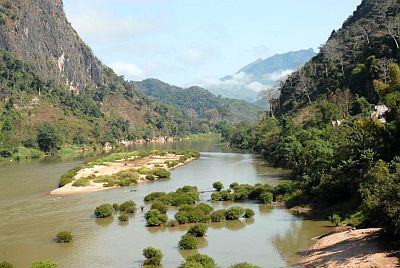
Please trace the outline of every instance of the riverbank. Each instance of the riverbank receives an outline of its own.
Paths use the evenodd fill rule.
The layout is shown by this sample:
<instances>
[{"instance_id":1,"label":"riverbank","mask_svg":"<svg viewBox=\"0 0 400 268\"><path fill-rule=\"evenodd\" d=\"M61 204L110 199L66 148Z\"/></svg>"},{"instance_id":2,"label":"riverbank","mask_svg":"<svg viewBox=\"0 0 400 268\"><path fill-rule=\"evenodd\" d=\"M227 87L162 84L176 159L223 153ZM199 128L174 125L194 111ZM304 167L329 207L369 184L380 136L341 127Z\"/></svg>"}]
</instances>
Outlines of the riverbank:
<instances>
[{"instance_id":1,"label":"riverbank","mask_svg":"<svg viewBox=\"0 0 400 268\"><path fill-rule=\"evenodd\" d=\"M68 195L80 193L87 193L100 191L124 186L128 186L132 184L138 184L156 180L156 179L169 177L169 171L184 165L198 158L197 153L182 154L178 154L163 152L158 154L141 157L133 152L133 154L127 154L128 157L122 158L117 157L112 161L95 160L77 169L70 181L61 187L50 192L51 195ZM112 154L110 159L114 158Z\"/></svg>"},{"instance_id":2,"label":"riverbank","mask_svg":"<svg viewBox=\"0 0 400 268\"><path fill-rule=\"evenodd\" d=\"M298 264L307 267L389 267L398 267L399 263L399 251L392 250L383 239L381 233L381 229L377 228L368 228L370 229L351 230L335 233L325 236L320 239L306 252L306 256L302 257Z\"/></svg>"}]
</instances>

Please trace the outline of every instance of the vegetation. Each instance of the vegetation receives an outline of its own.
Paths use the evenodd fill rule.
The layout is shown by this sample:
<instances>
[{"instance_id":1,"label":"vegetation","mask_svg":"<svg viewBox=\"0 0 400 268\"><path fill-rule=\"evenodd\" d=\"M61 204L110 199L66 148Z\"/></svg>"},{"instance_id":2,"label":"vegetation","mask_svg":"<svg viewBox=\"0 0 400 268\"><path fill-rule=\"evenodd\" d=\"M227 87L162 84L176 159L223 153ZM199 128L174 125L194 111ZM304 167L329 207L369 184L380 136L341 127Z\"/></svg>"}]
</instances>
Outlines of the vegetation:
<instances>
[{"instance_id":1,"label":"vegetation","mask_svg":"<svg viewBox=\"0 0 400 268\"><path fill-rule=\"evenodd\" d=\"M103 204L95 208L95 210L94 213L97 218L105 218L111 216L113 213L113 208L111 204Z\"/></svg>"},{"instance_id":2,"label":"vegetation","mask_svg":"<svg viewBox=\"0 0 400 268\"><path fill-rule=\"evenodd\" d=\"M212 222L221 222L225 220L225 214L226 210L222 210L224 209L220 210L217 210L212 213L210 217Z\"/></svg>"},{"instance_id":3,"label":"vegetation","mask_svg":"<svg viewBox=\"0 0 400 268\"><path fill-rule=\"evenodd\" d=\"M255 214L253 210L249 208L247 208L246 207L245 212L243 216L245 218L252 218Z\"/></svg>"},{"instance_id":4,"label":"vegetation","mask_svg":"<svg viewBox=\"0 0 400 268\"><path fill-rule=\"evenodd\" d=\"M237 201L254 200L264 204L271 203L273 199L274 188L267 184L265 185L257 184L253 186L246 184L240 184L234 183L230 185L230 189L212 193L211 197L212 201Z\"/></svg>"},{"instance_id":5,"label":"vegetation","mask_svg":"<svg viewBox=\"0 0 400 268\"><path fill-rule=\"evenodd\" d=\"M206 235L208 229L206 225L202 224L197 224L193 226L187 231L188 236L189 235L191 235L195 237L202 237Z\"/></svg>"},{"instance_id":6,"label":"vegetation","mask_svg":"<svg viewBox=\"0 0 400 268\"><path fill-rule=\"evenodd\" d=\"M73 238L72 232L68 231L65 231L58 233L56 237L56 242L59 243L67 243L72 242Z\"/></svg>"},{"instance_id":7,"label":"vegetation","mask_svg":"<svg viewBox=\"0 0 400 268\"><path fill-rule=\"evenodd\" d=\"M16 267L12 264L6 261L4 261L0 263L0 268L14 268Z\"/></svg>"},{"instance_id":8,"label":"vegetation","mask_svg":"<svg viewBox=\"0 0 400 268\"><path fill-rule=\"evenodd\" d=\"M231 266L229 267L231 268L262 268L259 266L255 265L245 262L241 263L235 264Z\"/></svg>"},{"instance_id":9,"label":"vegetation","mask_svg":"<svg viewBox=\"0 0 400 268\"><path fill-rule=\"evenodd\" d=\"M50 261L46 260L47 261L36 261L32 262L31 267L32 268L56 268L57 266L56 264Z\"/></svg>"},{"instance_id":10,"label":"vegetation","mask_svg":"<svg viewBox=\"0 0 400 268\"><path fill-rule=\"evenodd\" d=\"M136 212L136 203L134 201L130 200L125 202L121 204L120 203L119 209L121 212L125 212L131 214L132 214Z\"/></svg>"},{"instance_id":11,"label":"vegetation","mask_svg":"<svg viewBox=\"0 0 400 268\"><path fill-rule=\"evenodd\" d=\"M244 208L237 206L233 206L235 207L228 208L225 212L225 216L226 220L237 220L241 217L243 216L246 211Z\"/></svg>"},{"instance_id":12,"label":"vegetation","mask_svg":"<svg viewBox=\"0 0 400 268\"><path fill-rule=\"evenodd\" d=\"M163 203L159 201L156 201L152 203L151 208L151 209L155 209L159 211L160 212L165 214L168 210L168 206Z\"/></svg>"},{"instance_id":13,"label":"vegetation","mask_svg":"<svg viewBox=\"0 0 400 268\"><path fill-rule=\"evenodd\" d=\"M199 193L197 189L197 187L191 186L185 186L183 187L178 189L174 192L171 192L167 194L162 192L156 192L149 194L145 196L144 201L148 202L151 201L158 201L168 206L174 206L191 205L196 203L199 199Z\"/></svg>"},{"instance_id":14,"label":"vegetation","mask_svg":"<svg viewBox=\"0 0 400 268\"><path fill-rule=\"evenodd\" d=\"M199 204L195 206L193 205L183 205L179 207L179 211L175 214L175 218L180 224L195 223L205 223L209 221L210 221L211 215L213 208L210 206L206 204Z\"/></svg>"},{"instance_id":15,"label":"vegetation","mask_svg":"<svg viewBox=\"0 0 400 268\"><path fill-rule=\"evenodd\" d=\"M219 182L214 182L213 184L213 188L217 191L219 192L220 191L225 187L223 186L222 182L218 181Z\"/></svg>"},{"instance_id":16,"label":"vegetation","mask_svg":"<svg viewBox=\"0 0 400 268\"><path fill-rule=\"evenodd\" d=\"M118 220L121 222L128 222L129 220L129 216L125 214L120 215L118 216Z\"/></svg>"},{"instance_id":17,"label":"vegetation","mask_svg":"<svg viewBox=\"0 0 400 268\"><path fill-rule=\"evenodd\" d=\"M198 254L194 254L186 258L185 262L181 264L180 268L190 268L194 267L205 268L215 268L217 267L214 260L210 257L207 255Z\"/></svg>"},{"instance_id":18,"label":"vegetation","mask_svg":"<svg viewBox=\"0 0 400 268\"><path fill-rule=\"evenodd\" d=\"M147 221L147 226L160 226L164 224L168 221L168 216L165 214L156 209L152 209L145 214L145 218Z\"/></svg>"},{"instance_id":19,"label":"vegetation","mask_svg":"<svg viewBox=\"0 0 400 268\"><path fill-rule=\"evenodd\" d=\"M178 247L179 245L179 249L184 250L188 250L195 249L198 247L198 243L195 237L186 234L182 236L180 241L179 242Z\"/></svg>"},{"instance_id":20,"label":"vegetation","mask_svg":"<svg viewBox=\"0 0 400 268\"><path fill-rule=\"evenodd\" d=\"M144 261L144 265L149 265L158 266L162 263L161 262L163 255L160 249L157 249L152 247L148 247L144 249L143 250L143 256L147 259Z\"/></svg>"}]
</instances>

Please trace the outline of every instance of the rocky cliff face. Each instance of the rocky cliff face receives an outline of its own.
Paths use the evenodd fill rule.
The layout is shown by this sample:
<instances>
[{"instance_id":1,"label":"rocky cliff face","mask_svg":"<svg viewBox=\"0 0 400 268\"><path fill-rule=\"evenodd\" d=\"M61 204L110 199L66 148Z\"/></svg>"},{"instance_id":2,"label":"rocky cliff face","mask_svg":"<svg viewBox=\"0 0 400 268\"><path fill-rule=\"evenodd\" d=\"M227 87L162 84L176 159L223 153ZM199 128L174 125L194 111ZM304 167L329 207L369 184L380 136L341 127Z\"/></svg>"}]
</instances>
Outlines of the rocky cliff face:
<instances>
[{"instance_id":1,"label":"rocky cliff face","mask_svg":"<svg viewBox=\"0 0 400 268\"><path fill-rule=\"evenodd\" d=\"M10 1L0 0L0 48L11 51L21 60L33 66L42 75L62 82L68 85L71 90L82 90L90 86L95 86L100 84L102 79L102 69L105 68L93 54L90 48L83 42L67 20L63 8L62 0L14 0Z\"/></svg>"}]
</instances>

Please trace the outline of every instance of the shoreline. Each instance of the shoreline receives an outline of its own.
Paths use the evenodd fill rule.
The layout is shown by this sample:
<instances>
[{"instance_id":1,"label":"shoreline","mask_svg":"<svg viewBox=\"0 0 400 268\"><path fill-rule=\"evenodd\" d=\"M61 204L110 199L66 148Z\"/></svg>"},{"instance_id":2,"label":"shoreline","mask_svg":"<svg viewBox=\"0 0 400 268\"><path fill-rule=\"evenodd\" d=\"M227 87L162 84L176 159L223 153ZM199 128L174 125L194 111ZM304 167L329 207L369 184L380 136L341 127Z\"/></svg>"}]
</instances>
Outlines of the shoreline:
<instances>
[{"instance_id":1,"label":"shoreline","mask_svg":"<svg viewBox=\"0 0 400 268\"><path fill-rule=\"evenodd\" d=\"M296 265L303 267L389 267L399 267L399 261L398 257L400 252L392 249L388 245L384 240L380 228L368 228L370 229L349 230L330 234L323 236L312 246L306 251L306 255L301 257Z\"/></svg>"},{"instance_id":2,"label":"shoreline","mask_svg":"<svg viewBox=\"0 0 400 268\"><path fill-rule=\"evenodd\" d=\"M105 187L103 182L94 182L91 178L89 181L89 185L85 186L73 186L73 183L78 180L92 176L96 178L104 176L112 176L122 171L135 170L135 171L143 167L151 169L160 166L166 170L170 171L187 164L198 158L194 157L189 158L184 162L169 168L165 162L172 161L178 161L181 155L168 154L164 156L156 155L146 157L142 159L131 159L120 161L108 162L98 165L94 165L93 167L83 168L79 170L75 176L73 181L59 188L53 190L48 194L53 195L69 195L83 193L88 193L108 190L123 187L119 186ZM146 179L146 175L141 174L135 184L140 184L150 182L150 180ZM158 181L158 178L153 179Z\"/></svg>"}]
</instances>

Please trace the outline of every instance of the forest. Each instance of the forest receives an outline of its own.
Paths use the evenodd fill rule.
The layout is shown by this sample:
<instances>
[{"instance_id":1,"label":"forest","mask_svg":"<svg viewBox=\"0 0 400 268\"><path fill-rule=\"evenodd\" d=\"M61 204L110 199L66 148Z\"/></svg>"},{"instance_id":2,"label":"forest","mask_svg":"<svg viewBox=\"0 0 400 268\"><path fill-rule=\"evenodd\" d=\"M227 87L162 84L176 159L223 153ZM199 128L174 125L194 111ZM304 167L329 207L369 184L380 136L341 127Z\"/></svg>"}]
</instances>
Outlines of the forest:
<instances>
[{"instance_id":1,"label":"forest","mask_svg":"<svg viewBox=\"0 0 400 268\"><path fill-rule=\"evenodd\" d=\"M311 206L319 217L335 218L341 223L359 227L383 227L387 237L394 241L400 241L400 154L399 150L400 112L400 79L398 35L395 34L400 28L397 2L385 1L381 5L375 1L364 1L338 32L333 32L330 38L321 48L321 52L302 68L288 77L280 86L281 95L279 99L269 101L277 115L272 117L270 111L255 124L244 122L234 125L229 124L221 125L220 131L225 139L234 147L252 150L261 153L266 160L273 165L292 169L292 182L282 186L282 198L289 207L298 206Z\"/></svg>"}]
</instances>

